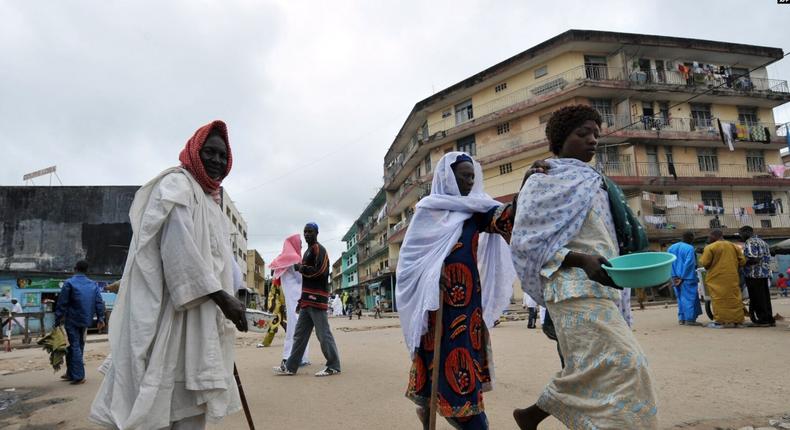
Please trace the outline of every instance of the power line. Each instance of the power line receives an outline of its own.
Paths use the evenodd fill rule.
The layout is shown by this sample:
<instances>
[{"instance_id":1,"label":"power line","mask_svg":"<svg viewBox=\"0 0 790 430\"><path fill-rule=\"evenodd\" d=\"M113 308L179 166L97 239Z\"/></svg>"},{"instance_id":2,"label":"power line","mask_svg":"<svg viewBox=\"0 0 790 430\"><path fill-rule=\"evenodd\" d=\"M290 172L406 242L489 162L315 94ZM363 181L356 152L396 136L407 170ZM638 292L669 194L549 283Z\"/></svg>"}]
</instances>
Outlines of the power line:
<instances>
[{"instance_id":1,"label":"power line","mask_svg":"<svg viewBox=\"0 0 790 430\"><path fill-rule=\"evenodd\" d=\"M294 169L281 175L268 179L264 182L246 189L238 191L240 193L244 193L255 190L283 179L295 173L303 171L304 168L312 166L326 160L329 157L335 156L347 151L347 150L364 142L363 139L377 131L398 118L394 117L380 124L381 125L362 134L351 140L340 149L329 151L315 159L300 165L298 169Z\"/></svg>"}]
</instances>

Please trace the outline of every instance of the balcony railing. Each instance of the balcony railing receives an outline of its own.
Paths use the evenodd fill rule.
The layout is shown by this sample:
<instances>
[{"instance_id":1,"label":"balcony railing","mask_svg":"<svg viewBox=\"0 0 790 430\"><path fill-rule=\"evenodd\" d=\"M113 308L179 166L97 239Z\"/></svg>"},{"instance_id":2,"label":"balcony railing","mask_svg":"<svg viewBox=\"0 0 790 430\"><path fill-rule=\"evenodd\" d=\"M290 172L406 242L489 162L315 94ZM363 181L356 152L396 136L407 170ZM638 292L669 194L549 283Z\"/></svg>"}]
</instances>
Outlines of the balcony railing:
<instances>
[{"instance_id":1,"label":"balcony railing","mask_svg":"<svg viewBox=\"0 0 790 430\"><path fill-rule=\"evenodd\" d=\"M520 132L509 132L495 138L487 142L483 145L478 146L477 151L477 158L478 160L500 153L513 150L534 144L542 142L546 140L545 131L545 125Z\"/></svg>"},{"instance_id":2,"label":"balcony railing","mask_svg":"<svg viewBox=\"0 0 790 430\"><path fill-rule=\"evenodd\" d=\"M721 164L708 158L698 163L672 163L675 174L679 177L699 178L704 177L737 178L774 177L767 170L751 169L745 164ZM673 176L670 167L670 163L662 162L653 163L649 162L634 162L626 158L619 160L603 162L598 164L598 169L608 176L617 177L633 176L652 177L668 177Z\"/></svg>"},{"instance_id":3,"label":"balcony railing","mask_svg":"<svg viewBox=\"0 0 790 430\"><path fill-rule=\"evenodd\" d=\"M624 72L622 68L614 68L603 66L579 66L562 73L546 77L532 85L512 92L482 104L474 105L474 116L465 115L461 117L449 116L438 121L428 124L428 133L432 135L439 131L444 131L469 121L476 117L480 117L523 102L561 90L572 83L585 80L604 81L624 81Z\"/></svg>"},{"instance_id":4,"label":"balcony railing","mask_svg":"<svg viewBox=\"0 0 790 430\"><path fill-rule=\"evenodd\" d=\"M691 132L703 133L709 137L719 138L718 122L716 118L706 119L684 118L653 116L633 117L626 115L604 115L602 129L606 132L616 131ZM735 124L734 140L752 142L766 142L769 138L773 138L772 133L780 135L775 124L771 123L761 123L755 122L747 124L741 124L731 120L721 121ZM778 130L786 129L783 127Z\"/></svg>"},{"instance_id":5,"label":"balcony railing","mask_svg":"<svg viewBox=\"0 0 790 430\"><path fill-rule=\"evenodd\" d=\"M400 221L392 227L390 229L387 237L391 237L397 233L404 229L408 226L413 215L409 215L405 219Z\"/></svg>"},{"instance_id":6,"label":"balcony railing","mask_svg":"<svg viewBox=\"0 0 790 430\"><path fill-rule=\"evenodd\" d=\"M666 215L650 215L641 217L642 224L650 231L664 231L694 229L708 229L712 228L729 229L737 229L743 226L751 226L755 228L790 228L790 217L788 214L764 215L743 215L725 214L715 215L693 214L670 214Z\"/></svg>"},{"instance_id":7,"label":"balcony railing","mask_svg":"<svg viewBox=\"0 0 790 430\"><path fill-rule=\"evenodd\" d=\"M373 245L368 247L364 252L364 253L359 256L359 261L364 261L368 259L372 256L376 255L389 245L385 243L376 243Z\"/></svg>"},{"instance_id":8,"label":"balcony railing","mask_svg":"<svg viewBox=\"0 0 790 430\"><path fill-rule=\"evenodd\" d=\"M703 76L692 74L685 76L678 71L670 70L630 71L620 68L604 66L585 65L576 67L556 75L548 76L527 87L506 94L485 103L473 105L473 110L465 110L462 115L451 115L429 124L419 133L422 139L441 131L446 131L470 121L515 105L562 90L572 84L584 81L612 81L626 83L633 85L656 85L706 87L722 84L721 88L745 92L763 92L790 93L787 81L781 80L744 77L736 79L707 79ZM696 122L691 119L670 119L648 125L661 125L661 129L681 131L702 131L719 132L712 122L700 121ZM415 135L406 147L385 170L385 183L389 183L418 149L420 140ZM624 121L623 125L630 123Z\"/></svg>"},{"instance_id":9,"label":"balcony railing","mask_svg":"<svg viewBox=\"0 0 790 430\"><path fill-rule=\"evenodd\" d=\"M647 71L635 70L630 72L628 77L631 82L638 85L665 85L699 87L710 88L718 86L722 89L730 89L745 92L767 92L790 93L787 81L781 80L747 77L729 77L690 73L685 75L675 70L653 70Z\"/></svg>"}]
</instances>

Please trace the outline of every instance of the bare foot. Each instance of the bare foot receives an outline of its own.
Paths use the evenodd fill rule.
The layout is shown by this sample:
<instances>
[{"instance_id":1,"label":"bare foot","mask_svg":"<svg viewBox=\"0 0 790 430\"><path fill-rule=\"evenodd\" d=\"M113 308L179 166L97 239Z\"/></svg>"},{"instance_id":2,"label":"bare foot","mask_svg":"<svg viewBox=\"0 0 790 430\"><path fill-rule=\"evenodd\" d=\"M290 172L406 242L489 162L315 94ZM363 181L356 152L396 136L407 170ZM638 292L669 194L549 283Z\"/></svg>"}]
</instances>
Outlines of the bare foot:
<instances>
[{"instance_id":1,"label":"bare foot","mask_svg":"<svg viewBox=\"0 0 790 430\"><path fill-rule=\"evenodd\" d=\"M538 424L550 415L541 409L537 405L533 405L525 409L515 409L513 412L513 416L520 430L537 430Z\"/></svg>"},{"instance_id":2,"label":"bare foot","mask_svg":"<svg viewBox=\"0 0 790 430\"><path fill-rule=\"evenodd\" d=\"M418 407L416 410L417 415L419 419L423 426L423 430L429 430L429 410L423 407Z\"/></svg>"}]
</instances>

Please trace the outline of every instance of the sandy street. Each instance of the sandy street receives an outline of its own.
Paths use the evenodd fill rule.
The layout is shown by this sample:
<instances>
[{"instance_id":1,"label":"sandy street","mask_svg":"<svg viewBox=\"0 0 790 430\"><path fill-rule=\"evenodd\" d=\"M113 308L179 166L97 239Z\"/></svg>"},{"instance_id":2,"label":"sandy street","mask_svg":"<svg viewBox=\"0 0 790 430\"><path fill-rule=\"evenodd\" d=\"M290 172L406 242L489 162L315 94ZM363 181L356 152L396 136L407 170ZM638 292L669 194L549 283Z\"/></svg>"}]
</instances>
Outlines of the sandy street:
<instances>
[{"instance_id":1,"label":"sandy street","mask_svg":"<svg viewBox=\"0 0 790 430\"><path fill-rule=\"evenodd\" d=\"M675 308L654 307L644 311L634 311L636 335L648 354L660 400L661 428L714 429L768 426L769 420L790 413L790 331L788 320L780 321L776 328L749 328L722 330L677 326ZM322 358L317 339L311 340L311 359L314 364L293 377L274 377L270 369L280 361L282 336L277 337L272 348L256 349L258 335L244 334L237 343L237 363L258 429L365 429L412 430L418 428L413 404L403 397L409 364L396 317L377 320L367 317L360 321L332 317L331 322L341 355L343 374L328 378L316 378L311 375L321 368ZM86 354L87 384L74 387L61 382L48 366L46 354L37 348L0 354L0 429L98 429L85 418L100 381L97 368L107 350L107 342L88 343ZM549 378L560 367L555 347L539 330L527 330L525 321L508 321L492 331L497 383L493 392L486 394L486 407L492 429L515 429L511 414L512 408L527 406L534 401ZM244 414L238 413L210 429L246 429ZM790 317L790 299L774 300L774 311ZM546 422L542 429L562 429L561 424L554 420ZM440 421L440 429L450 429L446 422Z\"/></svg>"}]
</instances>

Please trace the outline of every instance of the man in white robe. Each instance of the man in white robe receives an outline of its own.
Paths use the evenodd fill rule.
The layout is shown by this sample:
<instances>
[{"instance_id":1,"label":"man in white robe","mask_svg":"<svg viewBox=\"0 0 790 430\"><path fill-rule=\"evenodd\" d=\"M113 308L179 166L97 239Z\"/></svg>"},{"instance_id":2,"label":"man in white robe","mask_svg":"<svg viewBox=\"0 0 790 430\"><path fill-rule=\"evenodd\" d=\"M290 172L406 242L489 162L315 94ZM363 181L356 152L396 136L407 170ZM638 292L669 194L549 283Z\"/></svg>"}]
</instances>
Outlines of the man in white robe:
<instances>
[{"instance_id":1,"label":"man in white robe","mask_svg":"<svg viewBox=\"0 0 790 430\"><path fill-rule=\"evenodd\" d=\"M339 295L338 293L334 298L332 302L333 316L342 316L343 311L343 307L342 300Z\"/></svg>"},{"instance_id":2,"label":"man in white robe","mask_svg":"<svg viewBox=\"0 0 790 430\"><path fill-rule=\"evenodd\" d=\"M182 166L165 170L137 192L130 213L133 235L117 301L111 319L109 334L112 359L107 364L105 378L92 405L90 420L117 429L204 429L207 421L214 422L241 409L238 391L233 375L235 330L247 331L244 306L233 297L233 253L229 245L229 230L225 216L216 200L220 182L229 172L232 160L225 123L215 121L198 130L181 153Z\"/></svg>"}]
</instances>

